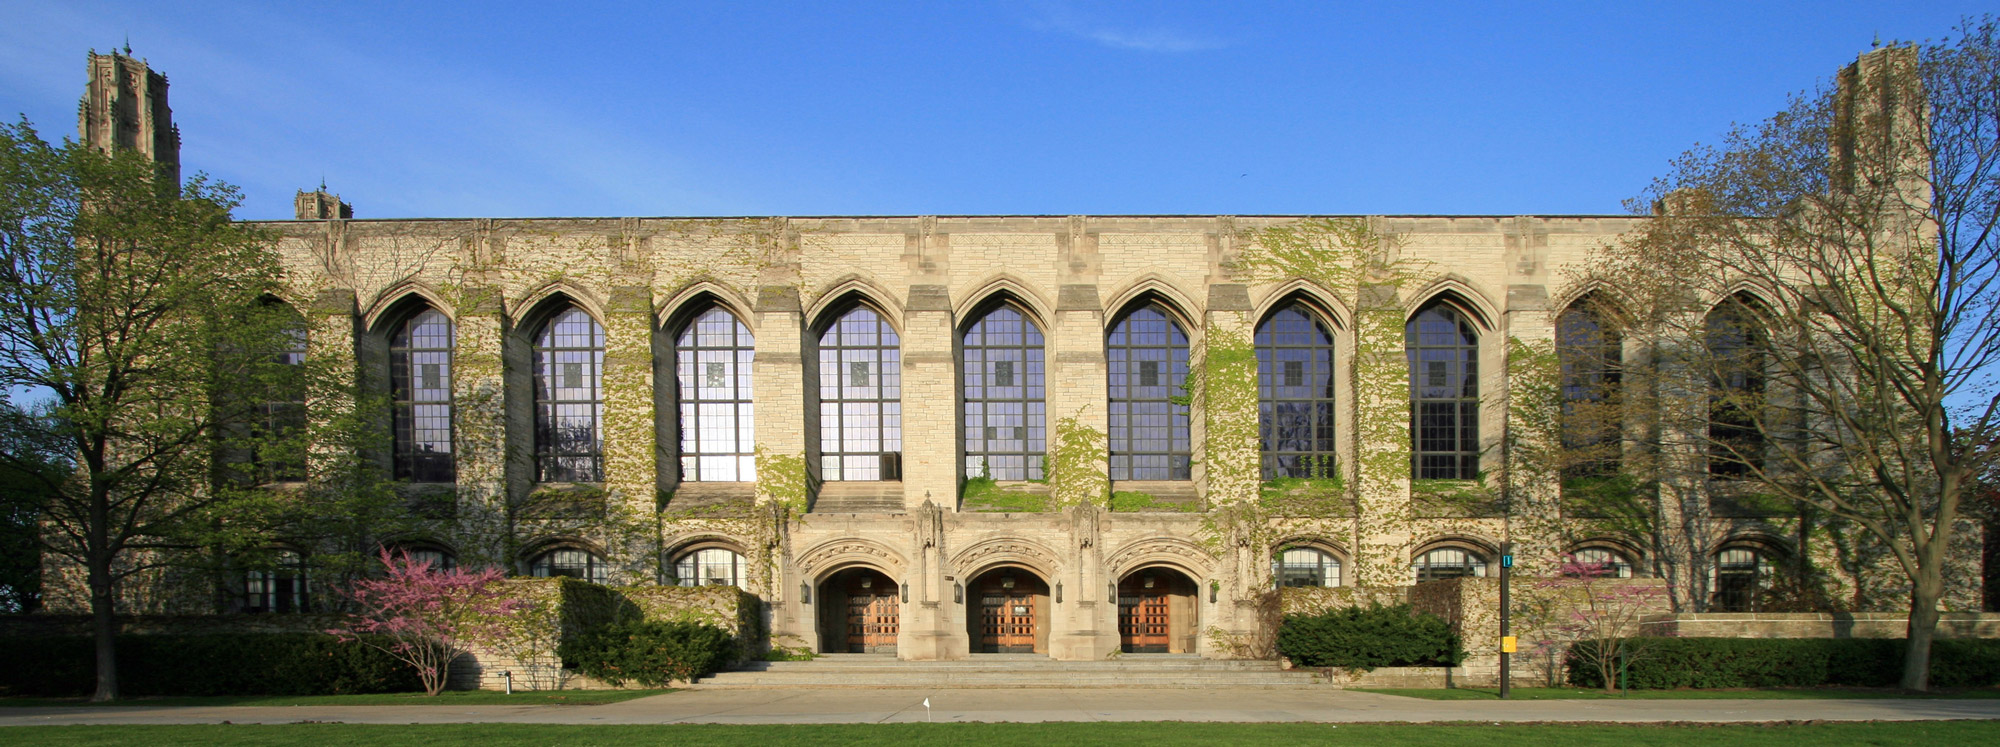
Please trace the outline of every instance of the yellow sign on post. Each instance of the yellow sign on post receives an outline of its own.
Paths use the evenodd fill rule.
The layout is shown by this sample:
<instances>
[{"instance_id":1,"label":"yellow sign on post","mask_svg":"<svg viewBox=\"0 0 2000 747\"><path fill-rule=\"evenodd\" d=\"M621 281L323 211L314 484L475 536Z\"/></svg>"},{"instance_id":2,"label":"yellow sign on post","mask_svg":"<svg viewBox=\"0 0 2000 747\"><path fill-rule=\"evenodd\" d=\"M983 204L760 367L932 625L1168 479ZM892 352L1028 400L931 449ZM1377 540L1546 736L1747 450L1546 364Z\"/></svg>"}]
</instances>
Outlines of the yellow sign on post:
<instances>
[{"instance_id":1,"label":"yellow sign on post","mask_svg":"<svg viewBox=\"0 0 2000 747\"><path fill-rule=\"evenodd\" d=\"M1501 640L1501 653L1517 653L1517 637L1513 636L1503 636Z\"/></svg>"}]
</instances>

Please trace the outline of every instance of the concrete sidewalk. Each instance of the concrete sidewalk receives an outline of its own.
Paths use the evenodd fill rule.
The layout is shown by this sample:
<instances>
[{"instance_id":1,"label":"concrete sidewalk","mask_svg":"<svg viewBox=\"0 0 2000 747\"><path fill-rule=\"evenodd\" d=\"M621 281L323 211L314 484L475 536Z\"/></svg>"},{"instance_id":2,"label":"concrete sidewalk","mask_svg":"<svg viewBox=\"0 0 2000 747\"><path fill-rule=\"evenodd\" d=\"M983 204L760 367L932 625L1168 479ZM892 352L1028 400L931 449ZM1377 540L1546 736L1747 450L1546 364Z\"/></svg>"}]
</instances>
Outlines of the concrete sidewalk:
<instances>
[{"instance_id":1,"label":"concrete sidewalk","mask_svg":"<svg viewBox=\"0 0 2000 747\"><path fill-rule=\"evenodd\" d=\"M382 724L491 723L631 724L698 723L749 724L923 722L928 718L921 701L931 700L929 719L939 722L1182 721L1223 722L1437 722L1441 721L1718 722L2000 719L2000 700L1649 700L1613 701L1437 701L1328 689L1076 689L862 689L688 690L608 705L574 706L83 707L0 708L0 726L66 724L156 724L341 722Z\"/></svg>"}]
</instances>

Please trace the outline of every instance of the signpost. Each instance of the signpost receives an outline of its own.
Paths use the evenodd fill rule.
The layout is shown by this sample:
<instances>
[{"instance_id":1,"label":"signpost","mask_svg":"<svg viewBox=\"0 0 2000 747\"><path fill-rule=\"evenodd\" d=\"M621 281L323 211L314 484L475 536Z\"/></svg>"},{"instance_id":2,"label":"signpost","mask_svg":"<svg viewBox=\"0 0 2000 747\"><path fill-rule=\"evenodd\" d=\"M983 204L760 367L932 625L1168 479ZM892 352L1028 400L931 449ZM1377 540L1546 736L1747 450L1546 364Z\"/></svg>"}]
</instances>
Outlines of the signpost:
<instances>
[{"instance_id":1,"label":"signpost","mask_svg":"<svg viewBox=\"0 0 2000 747\"><path fill-rule=\"evenodd\" d=\"M1511 634L1510 575L1514 560L1511 542L1503 542L1500 569L1500 589L1499 594L1501 647L1499 655L1499 698L1504 699L1510 698L1510 658L1515 649L1515 639Z\"/></svg>"}]
</instances>

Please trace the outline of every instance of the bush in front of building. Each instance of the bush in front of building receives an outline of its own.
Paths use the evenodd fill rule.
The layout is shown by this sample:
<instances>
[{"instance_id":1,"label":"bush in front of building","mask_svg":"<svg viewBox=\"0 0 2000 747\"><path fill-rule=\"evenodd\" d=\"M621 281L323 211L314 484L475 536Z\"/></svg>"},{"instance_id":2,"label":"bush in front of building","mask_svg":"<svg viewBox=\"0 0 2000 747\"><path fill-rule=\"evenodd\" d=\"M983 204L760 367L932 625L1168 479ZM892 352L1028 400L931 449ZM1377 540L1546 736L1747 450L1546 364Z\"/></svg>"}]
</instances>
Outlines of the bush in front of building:
<instances>
[{"instance_id":1,"label":"bush in front of building","mask_svg":"<svg viewBox=\"0 0 2000 747\"><path fill-rule=\"evenodd\" d=\"M116 642L121 691L126 695L313 695L420 691L422 686L411 668L377 648L342 642L332 635L313 633L251 633L218 635L119 635ZM0 638L0 694L16 696L80 696L92 693L95 683L95 655L92 639L82 636Z\"/></svg>"},{"instance_id":2,"label":"bush in front of building","mask_svg":"<svg viewBox=\"0 0 2000 747\"><path fill-rule=\"evenodd\" d=\"M690 682L713 673L739 656L736 639L728 630L709 624L685 621L630 621L595 627L564 641L557 652L565 663L580 673L616 686L630 682L651 687L664 686L675 680Z\"/></svg>"},{"instance_id":3,"label":"bush in front of building","mask_svg":"<svg viewBox=\"0 0 2000 747\"><path fill-rule=\"evenodd\" d=\"M1385 606L1351 607L1310 615L1287 615L1278 630L1277 649L1296 665L1308 667L1336 667L1366 671L1379 667L1429 666L1456 666L1464 656L1460 639L1445 620L1433 614L1415 611L1407 604Z\"/></svg>"},{"instance_id":4,"label":"bush in front of building","mask_svg":"<svg viewBox=\"0 0 2000 747\"><path fill-rule=\"evenodd\" d=\"M1623 663L1626 686L1633 689L1815 687L1894 687L1901 681L1905 639L1795 639L1661 638L1648 640L1643 654ZM2000 639L1940 639L1933 641L1931 683L1940 688L2000 686ZM1570 684L1581 687L1603 687L1598 668L1580 661L1573 649L1567 661Z\"/></svg>"}]
</instances>

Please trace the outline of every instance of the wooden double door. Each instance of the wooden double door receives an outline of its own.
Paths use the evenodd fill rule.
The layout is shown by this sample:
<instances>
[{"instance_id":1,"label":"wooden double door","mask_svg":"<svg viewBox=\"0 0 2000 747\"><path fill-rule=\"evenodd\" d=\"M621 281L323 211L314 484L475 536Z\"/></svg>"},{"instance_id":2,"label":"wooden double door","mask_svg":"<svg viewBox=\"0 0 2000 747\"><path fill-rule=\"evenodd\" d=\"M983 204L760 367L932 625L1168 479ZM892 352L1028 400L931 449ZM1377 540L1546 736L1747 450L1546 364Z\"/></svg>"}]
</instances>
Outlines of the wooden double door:
<instances>
[{"instance_id":1,"label":"wooden double door","mask_svg":"<svg viewBox=\"0 0 2000 747\"><path fill-rule=\"evenodd\" d=\"M867 653L892 653L896 651L900 620L900 588L882 573L867 569L853 569L838 574L822 586L822 650L830 652Z\"/></svg>"},{"instance_id":2,"label":"wooden double door","mask_svg":"<svg viewBox=\"0 0 2000 747\"><path fill-rule=\"evenodd\" d=\"M1034 653L1042 651L1038 642L1040 621L1048 591L1046 584L1031 573L1003 570L983 574L973 585L977 598L975 627L973 631L974 650L983 653Z\"/></svg>"},{"instance_id":3,"label":"wooden double door","mask_svg":"<svg viewBox=\"0 0 2000 747\"><path fill-rule=\"evenodd\" d=\"M1118 621L1122 652L1130 653L1170 653L1184 647L1175 645L1175 637L1188 621L1176 626L1175 608L1192 611L1193 583L1179 573L1160 569L1147 569L1127 576L1118 586Z\"/></svg>"}]
</instances>

